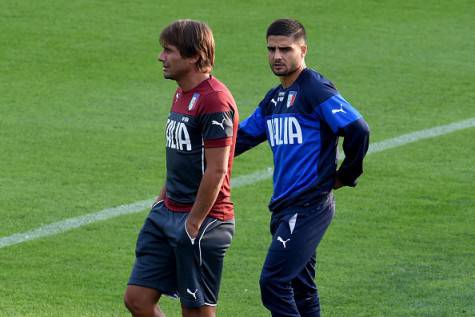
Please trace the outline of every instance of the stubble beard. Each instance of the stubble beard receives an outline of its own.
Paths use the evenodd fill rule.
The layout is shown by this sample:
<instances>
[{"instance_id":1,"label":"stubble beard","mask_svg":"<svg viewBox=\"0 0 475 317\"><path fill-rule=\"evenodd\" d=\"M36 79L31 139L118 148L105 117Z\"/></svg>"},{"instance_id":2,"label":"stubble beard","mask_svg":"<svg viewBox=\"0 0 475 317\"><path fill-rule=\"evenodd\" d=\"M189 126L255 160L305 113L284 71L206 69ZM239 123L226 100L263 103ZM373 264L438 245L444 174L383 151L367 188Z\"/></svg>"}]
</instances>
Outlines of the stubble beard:
<instances>
[{"instance_id":1,"label":"stubble beard","mask_svg":"<svg viewBox=\"0 0 475 317\"><path fill-rule=\"evenodd\" d=\"M272 70L274 74L275 75L280 77L284 77L289 76L296 72L297 70L297 68L293 68L293 69L278 72L273 69Z\"/></svg>"},{"instance_id":2,"label":"stubble beard","mask_svg":"<svg viewBox=\"0 0 475 317\"><path fill-rule=\"evenodd\" d=\"M275 75L279 77L285 77L290 75L294 73L298 70L298 67L295 65L290 65L286 70L280 71L276 71L272 66L271 64L271 69L274 74Z\"/></svg>"},{"instance_id":3,"label":"stubble beard","mask_svg":"<svg viewBox=\"0 0 475 317\"><path fill-rule=\"evenodd\" d=\"M173 80L177 81L184 76L185 72L184 71L175 69L175 71L174 72L170 72L166 73L164 71L163 75L165 79Z\"/></svg>"}]
</instances>

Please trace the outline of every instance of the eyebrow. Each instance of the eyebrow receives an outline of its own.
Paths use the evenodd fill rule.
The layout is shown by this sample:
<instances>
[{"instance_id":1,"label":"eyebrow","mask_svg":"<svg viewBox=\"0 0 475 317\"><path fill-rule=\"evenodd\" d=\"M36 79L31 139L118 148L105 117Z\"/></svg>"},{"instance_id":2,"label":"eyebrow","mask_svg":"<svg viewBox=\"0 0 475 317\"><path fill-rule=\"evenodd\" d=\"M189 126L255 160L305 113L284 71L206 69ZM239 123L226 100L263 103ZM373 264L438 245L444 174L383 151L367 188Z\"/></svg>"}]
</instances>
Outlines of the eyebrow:
<instances>
[{"instance_id":1,"label":"eyebrow","mask_svg":"<svg viewBox=\"0 0 475 317\"><path fill-rule=\"evenodd\" d=\"M286 50L291 49L291 46L277 46L267 45L267 49L277 49L277 48L281 50Z\"/></svg>"},{"instance_id":2,"label":"eyebrow","mask_svg":"<svg viewBox=\"0 0 475 317\"><path fill-rule=\"evenodd\" d=\"M171 51L173 50L173 46L169 44L164 44L166 45L162 45L163 50Z\"/></svg>"}]
</instances>

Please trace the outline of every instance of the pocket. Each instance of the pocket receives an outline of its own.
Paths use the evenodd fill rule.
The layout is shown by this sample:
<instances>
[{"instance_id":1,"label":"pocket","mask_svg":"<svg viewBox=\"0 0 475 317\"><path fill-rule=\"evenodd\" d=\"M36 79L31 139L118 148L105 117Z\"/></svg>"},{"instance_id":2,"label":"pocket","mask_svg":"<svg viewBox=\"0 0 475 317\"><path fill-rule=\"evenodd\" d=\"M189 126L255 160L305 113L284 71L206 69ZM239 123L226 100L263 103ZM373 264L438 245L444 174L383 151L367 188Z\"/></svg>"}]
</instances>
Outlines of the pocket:
<instances>
[{"instance_id":1,"label":"pocket","mask_svg":"<svg viewBox=\"0 0 475 317\"><path fill-rule=\"evenodd\" d=\"M185 233L187 237L193 246L195 243L196 239L199 235L199 231L198 230L198 235L194 238L192 238L190 234L188 232L186 226L187 220L186 217L183 225L183 226Z\"/></svg>"},{"instance_id":2,"label":"pocket","mask_svg":"<svg viewBox=\"0 0 475 317\"><path fill-rule=\"evenodd\" d=\"M203 229L201 233L198 233L197 239L199 237L198 241L199 261L199 265L202 266L203 262L203 254L202 249L201 242L206 233L210 232L213 228L213 225L216 225L218 220L216 219L214 219L210 221L209 222L207 217L207 223L205 223L201 226ZM201 227L200 230L201 232Z\"/></svg>"},{"instance_id":3,"label":"pocket","mask_svg":"<svg viewBox=\"0 0 475 317\"><path fill-rule=\"evenodd\" d=\"M151 207L152 210L158 206L162 205L164 202L164 200L161 200L154 202Z\"/></svg>"}]
</instances>

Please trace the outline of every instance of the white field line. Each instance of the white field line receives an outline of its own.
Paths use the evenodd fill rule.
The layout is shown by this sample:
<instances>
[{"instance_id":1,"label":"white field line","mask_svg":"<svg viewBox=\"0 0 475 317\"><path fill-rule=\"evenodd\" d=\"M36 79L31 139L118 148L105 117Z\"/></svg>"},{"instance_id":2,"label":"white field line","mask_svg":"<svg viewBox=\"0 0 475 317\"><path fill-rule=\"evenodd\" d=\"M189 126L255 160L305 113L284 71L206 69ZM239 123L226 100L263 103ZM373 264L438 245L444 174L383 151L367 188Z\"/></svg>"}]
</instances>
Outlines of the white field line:
<instances>
[{"instance_id":1,"label":"white field line","mask_svg":"<svg viewBox=\"0 0 475 317\"><path fill-rule=\"evenodd\" d=\"M0 249L27 241L38 239L43 237L50 236L89 224L109 219L123 215L140 212L150 207L154 199L140 201L130 204L105 209L98 212L67 219L40 227L27 232L19 233L0 238ZM436 137L460 130L470 128L475 126L475 118L471 118L466 120L402 135L397 137L370 144L368 154L380 152L389 149L401 146L424 139ZM273 168L271 166L266 169L245 175L236 177L232 179L232 187L235 188L246 186L272 177Z\"/></svg>"}]
</instances>

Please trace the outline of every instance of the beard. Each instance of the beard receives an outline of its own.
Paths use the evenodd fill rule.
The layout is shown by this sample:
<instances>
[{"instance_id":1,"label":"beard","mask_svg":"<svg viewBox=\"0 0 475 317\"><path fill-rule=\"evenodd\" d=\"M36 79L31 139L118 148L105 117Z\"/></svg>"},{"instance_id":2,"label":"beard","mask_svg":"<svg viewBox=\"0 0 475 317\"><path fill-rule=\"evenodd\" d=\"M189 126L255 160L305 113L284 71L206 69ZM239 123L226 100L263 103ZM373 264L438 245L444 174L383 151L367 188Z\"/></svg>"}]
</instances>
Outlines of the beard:
<instances>
[{"instance_id":1,"label":"beard","mask_svg":"<svg viewBox=\"0 0 475 317\"><path fill-rule=\"evenodd\" d=\"M175 76L174 76L171 74L163 74L164 79L175 80L176 80Z\"/></svg>"},{"instance_id":2,"label":"beard","mask_svg":"<svg viewBox=\"0 0 475 317\"><path fill-rule=\"evenodd\" d=\"M285 67L279 70L274 69L273 65L271 63L270 65L271 69L274 74L275 75L281 77L285 77L290 75L294 73L298 70L298 68L297 66L293 64L288 67Z\"/></svg>"},{"instance_id":3,"label":"beard","mask_svg":"<svg viewBox=\"0 0 475 317\"><path fill-rule=\"evenodd\" d=\"M175 69L168 68L168 70L167 71L163 71L163 76L165 79L174 80L176 81L179 80L187 75L187 71L185 69L179 68L173 68Z\"/></svg>"}]
</instances>

